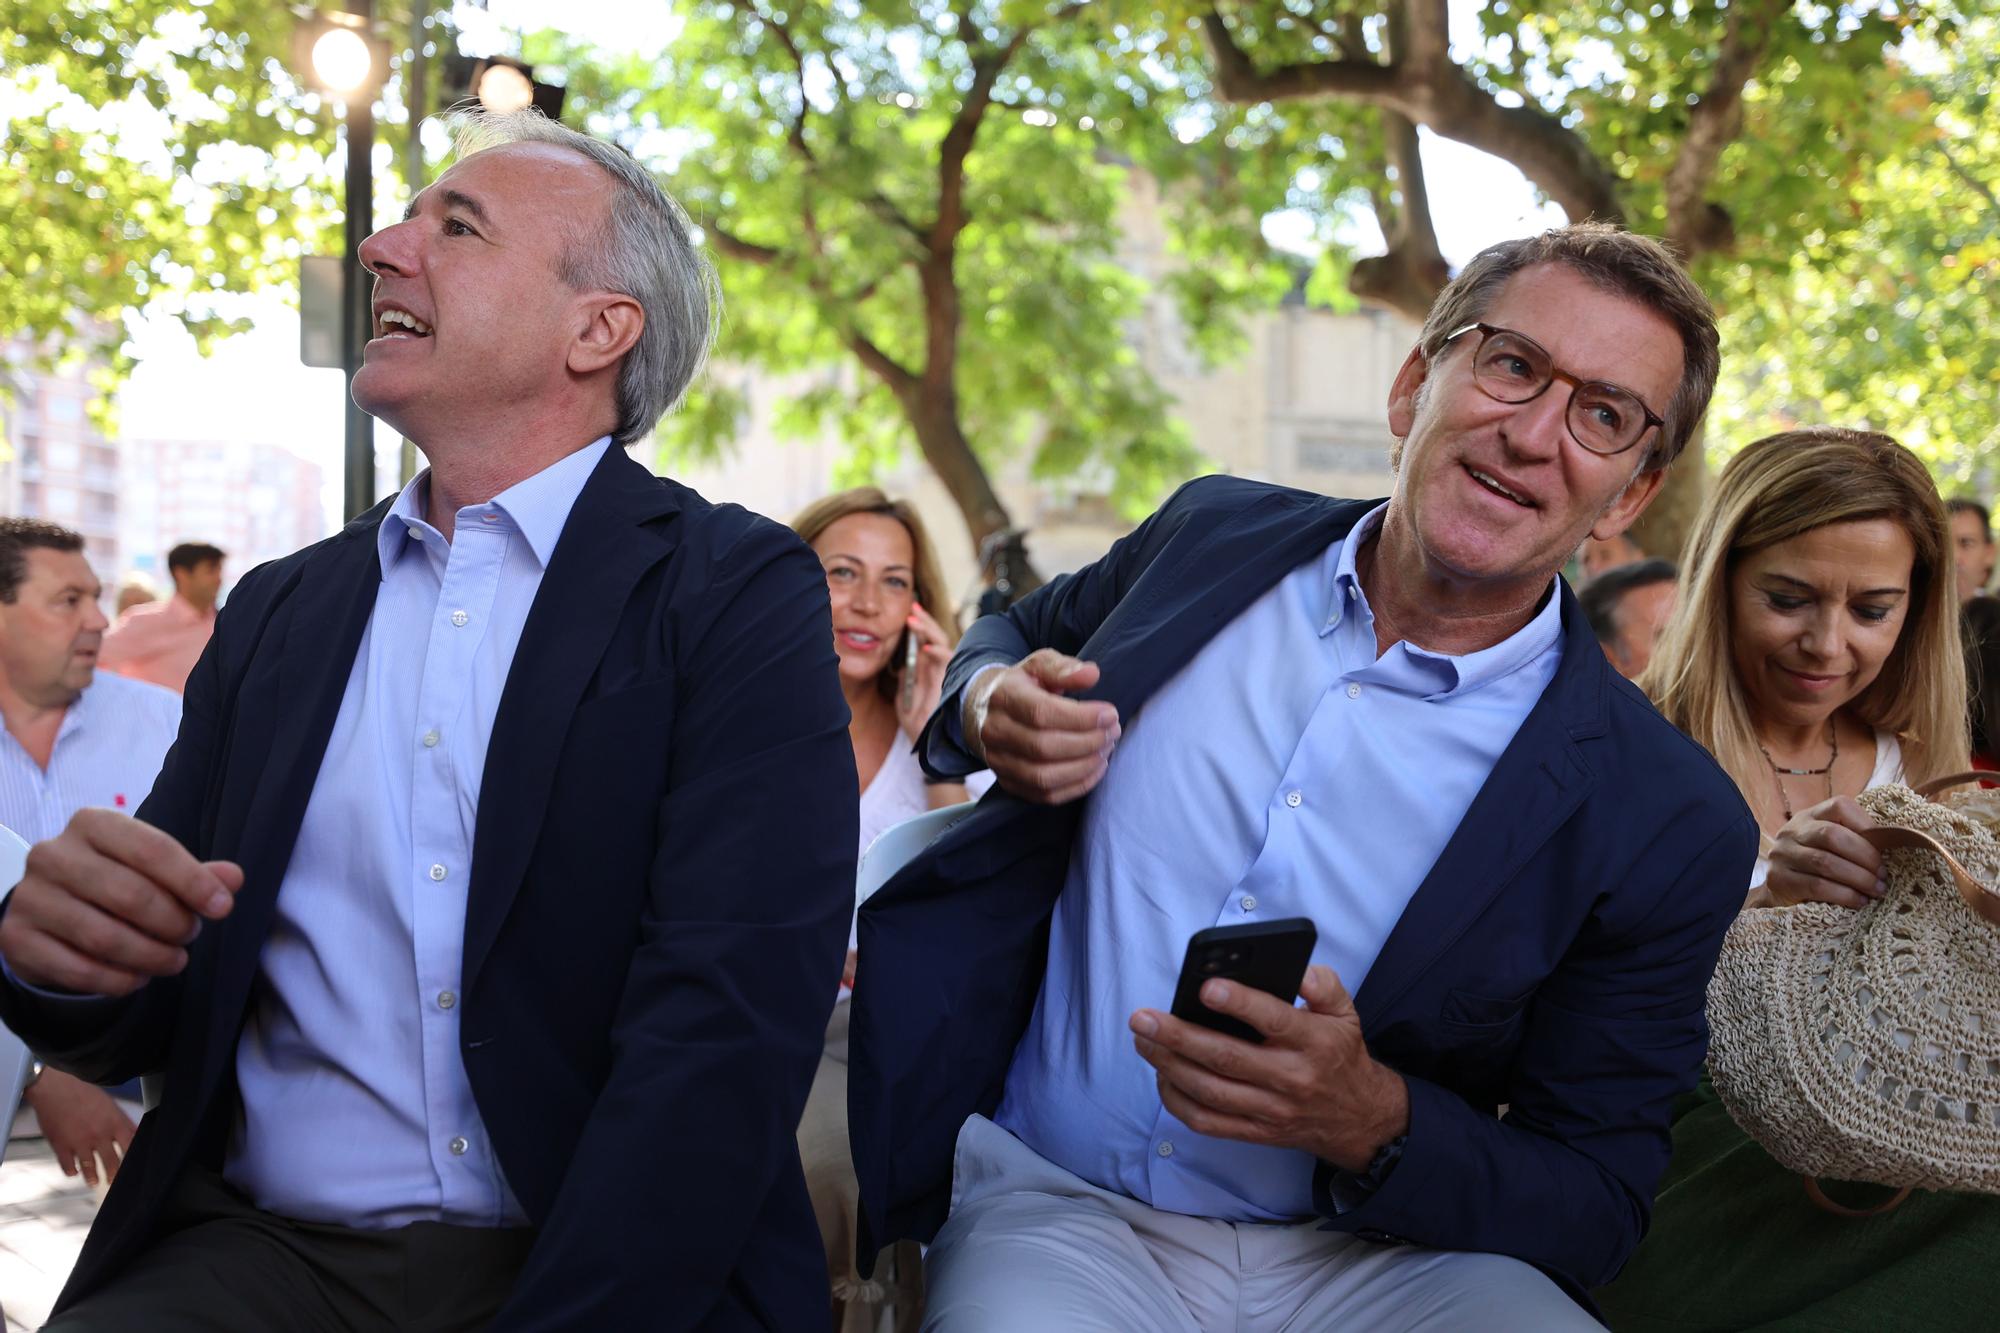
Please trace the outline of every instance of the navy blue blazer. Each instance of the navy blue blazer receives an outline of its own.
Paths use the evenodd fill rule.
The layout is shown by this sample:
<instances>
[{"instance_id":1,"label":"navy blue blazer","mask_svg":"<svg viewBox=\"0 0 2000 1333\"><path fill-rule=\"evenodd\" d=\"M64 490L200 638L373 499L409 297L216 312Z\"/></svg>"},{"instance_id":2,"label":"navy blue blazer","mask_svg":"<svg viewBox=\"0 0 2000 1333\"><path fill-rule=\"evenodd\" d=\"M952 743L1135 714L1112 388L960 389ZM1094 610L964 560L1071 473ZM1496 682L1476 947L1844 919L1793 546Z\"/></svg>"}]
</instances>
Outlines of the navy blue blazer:
<instances>
[{"instance_id":1,"label":"navy blue blazer","mask_svg":"<svg viewBox=\"0 0 2000 1333\"><path fill-rule=\"evenodd\" d=\"M1562 663L1403 914L1355 998L1372 1054L1407 1077L1411 1107L1407 1148L1384 1186L1360 1208L1337 1212L1322 1162L1313 1193L1331 1228L1381 1242L1512 1255L1537 1265L1577 1296L1614 1276L1642 1235L1669 1152L1669 1103L1693 1084L1705 1052L1704 992L1726 928L1742 904L1758 830L1738 792L1707 753L1664 721L1639 691L1612 672L1566 585L1562 586ZM932 1237L948 1211L953 1141L969 1114L991 1114L1041 984L1051 908L1063 884L1082 802L1049 809L995 791L863 906L851 1034L850 1128L861 1190L861 1255L897 1237ZM1214 634L1292 569L1347 533L1372 505L1220 477L1192 482L1095 565L1056 580L969 632L947 674L945 716L976 669L1047 646L1100 664L1101 683L1086 696L1111 700L1126 720Z\"/></svg>"},{"instance_id":2,"label":"navy blue blazer","mask_svg":"<svg viewBox=\"0 0 2000 1333\"><path fill-rule=\"evenodd\" d=\"M614 446L582 488L535 598L495 718L478 811L464 945L460 1053L507 1181L540 1234L495 1329L801 1329L829 1323L825 1262L794 1142L836 990L851 905L858 794L822 569L788 529L653 476ZM182 730L139 817L173 834L200 858L240 861L247 878L232 915L203 929L181 976L153 981L96 1023L14 988L0 991L0 1018L65 1067L101 1083L164 1070L163 1099L144 1121L57 1308L98 1288L149 1242L175 1181L190 1160L218 1169L237 1104L234 1056L278 890L380 581L376 536L386 502L322 543L248 574L235 589L188 684Z\"/></svg>"}]
</instances>

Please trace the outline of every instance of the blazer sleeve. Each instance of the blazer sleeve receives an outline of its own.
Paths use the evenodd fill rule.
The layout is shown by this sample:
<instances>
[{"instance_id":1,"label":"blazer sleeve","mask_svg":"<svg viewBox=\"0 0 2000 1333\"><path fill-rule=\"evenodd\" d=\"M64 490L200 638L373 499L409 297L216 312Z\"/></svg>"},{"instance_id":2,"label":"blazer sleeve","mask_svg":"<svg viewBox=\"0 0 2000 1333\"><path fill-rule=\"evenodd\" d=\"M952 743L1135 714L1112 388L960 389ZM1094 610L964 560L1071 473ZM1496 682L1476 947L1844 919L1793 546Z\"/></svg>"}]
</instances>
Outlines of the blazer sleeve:
<instances>
[{"instance_id":1,"label":"blazer sleeve","mask_svg":"<svg viewBox=\"0 0 2000 1333\"><path fill-rule=\"evenodd\" d=\"M1379 1190L1357 1207L1341 1212L1328 1189L1333 1170L1323 1161L1315 1174L1315 1201L1332 1228L1380 1241L1511 1255L1537 1265L1574 1291L1587 1291L1613 1278L1646 1231L1655 1190L1671 1153L1670 1103L1694 1083L1706 1050L1705 991L1754 858L1757 829L1747 815L1732 821L1691 856L1684 849L1702 835L1688 820L1669 822L1634 864L1660 867L1663 873L1621 886L1616 896L1634 919L1595 922L1532 1001L1509 1085L1509 1112L1499 1120L1434 1082L1408 1077L1410 1120L1404 1153Z\"/></svg>"},{"instance_id":2,"label":"blazer sleeve","mask_svg":"<svg viewBox=\"0 0 2000 1333\"><path fill-rule=\"evenodd\" d=\"M799 1190L795 1134L819 1060L841 969L850 913L858 826L857 778L838 679L824 573L810 551L786 530L759 519L716 563L694 606L676 611L677 718L647 901L613 1029L614 1060L511 1301L494 1325L508 1329L700 1328L724 1297L738 1259L780 1189Z\"/></svg>"},{"instance_id":3,"label":"blazer sleeve","mask_svg":"<svg viewBox=\"0 0 2000 1333\"><path fill-rule=\"evenodd\" d=\"M982 616L964 635L947 670L940 706L927 723L915 746L924 770L935 778L960 778L985 766L965 748L959 722L966 688L984 667L1014 665L1036 650L1049 648L1068 655L1077 655L1205 497L1204 492L1225 478L1203 478L1183 484L1157 511L1112 545L1103 557L1075 572L1057 576L997 615Z\"/></svg>"},{"instance_id":4,"label":"blazer sleeve","mask_svg":"<svg viewBox=\"0 0 2000 1333\"><path fill-rule=\"evenodd\" d=\"M19 1035L48 1062L92 1083L115 1084L164 1069L174 1016L178 1010L183 974L153 979L128 997L54 997L18 982L9 972L0 973L0 1021ZM219 751L224 709L223 666L233 636L252 612L244 608L259 601L255 571L242 582L218 618L216 630L189 677L184 692L179 729L147 797L134 816L173 835L184 846L201 854L201 813ZM204 946L199 937L189 953Z\"/></svg>"}]
</instances>

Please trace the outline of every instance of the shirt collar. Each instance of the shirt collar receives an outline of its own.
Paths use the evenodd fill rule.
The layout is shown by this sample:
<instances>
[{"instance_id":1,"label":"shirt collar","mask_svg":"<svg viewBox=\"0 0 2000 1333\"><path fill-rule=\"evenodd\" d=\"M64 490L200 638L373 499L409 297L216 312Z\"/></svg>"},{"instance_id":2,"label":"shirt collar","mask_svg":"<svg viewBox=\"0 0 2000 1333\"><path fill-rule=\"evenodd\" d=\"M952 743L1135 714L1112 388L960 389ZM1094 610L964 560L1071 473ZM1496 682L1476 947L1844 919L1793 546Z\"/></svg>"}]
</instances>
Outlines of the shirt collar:
<instances>
[{"instance_id":1,"label":"shirt collar","mask_svg":"<svg viewBox=\"0 0 2000 1333\"><path fill-rule=\"evenodd\" d=\"M1409 658L1438 669L1443 689L1426 696L1433 700L1470 691L1522 669L1556 647L1561 637L1560 597L1556 596L1553 577L1537 612L1526 625L1498 643L1471 653L1455 656L1434 652L1406 642L1395 646ZM1367 602L1357 574L1358 551L1379 528L1387 507L1386 501L1362 516L1341 544L1328 597L1328 611L1320 633L1322 638L1340 625L1350 609L1367 609Z\"/></svg>"},{"instance_id":2,"label":"shirt collar","mask_svg":"<svg viewBox=\"0 0 2000 1333\"><path fill-rule=\"evenodd\" d=\"M578 496L610 445L610 436L604 436L505 490L485 504L463 507L455 517L455 526L506 520L524 539L541 567L546 569ZM412 540L422 541L442 535L425 518L429 492L429 469L423 470L402 490L378 530L378 557L385 577Z\"/></svg>"}]
</instances>

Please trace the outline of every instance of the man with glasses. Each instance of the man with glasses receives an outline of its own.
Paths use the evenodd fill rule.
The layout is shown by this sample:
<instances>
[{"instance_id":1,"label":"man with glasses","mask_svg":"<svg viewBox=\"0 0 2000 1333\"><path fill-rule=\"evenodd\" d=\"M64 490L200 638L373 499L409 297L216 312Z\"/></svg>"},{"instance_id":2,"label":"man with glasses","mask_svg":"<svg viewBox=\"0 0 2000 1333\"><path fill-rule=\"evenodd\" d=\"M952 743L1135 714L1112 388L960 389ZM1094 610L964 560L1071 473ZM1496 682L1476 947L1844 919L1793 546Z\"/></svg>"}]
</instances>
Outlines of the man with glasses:
<instances>
[{"instance_id":1,"label":"man with glasses","mask_svg":"<svg viewBox=\"0 0 2000 1333\"><path fill-rule=\"evenodd\" d=\"M1641 1235L1668 1152L1668 1108L1702 1063L1704 989L1755 853L1756 827L1728 778L1610 669L1558 569L1584 538L1620 534L1648 504L1703 414L1717 371L1717 340L1707 300L1657 243L1588 223L1486 250L1443 293L1389 392L1398 477L1387 502L1344 501L1223 477L1192 482L1095 565L1053 582L966 635L919 749L939 776L991 766L1001 787L862 909L851 1100L864 1218L863 1250L906 1236L929 1240L929 1326L945 1329L1593 1328L1586 1292L1615 1274ZM1263 1034L1253 1044L1166 1013L1192 933L1299 917L1318 927L1301 1003L1212 979L1201 1002Z\"/></svg>"}]
</instances>

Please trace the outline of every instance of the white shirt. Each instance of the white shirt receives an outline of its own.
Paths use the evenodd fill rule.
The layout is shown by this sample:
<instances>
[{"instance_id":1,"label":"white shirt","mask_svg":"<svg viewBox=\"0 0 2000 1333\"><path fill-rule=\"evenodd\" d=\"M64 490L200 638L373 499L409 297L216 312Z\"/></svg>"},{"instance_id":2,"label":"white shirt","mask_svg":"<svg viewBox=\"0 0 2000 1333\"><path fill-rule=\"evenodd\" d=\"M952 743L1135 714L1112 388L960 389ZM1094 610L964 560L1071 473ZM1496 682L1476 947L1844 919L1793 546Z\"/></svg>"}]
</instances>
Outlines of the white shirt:
<instances>
[{"instance_id":1,"label":"white shirt","mask_svg":"<svg viewBox=\"0 0 2000 1333\"><path fill-rule=\"evenodd\" d=\"M1898 739L1892 734L1874 730L1875 765L1862 790L1879 786L1904 782L1905 775ZM1773 844L1769 835L1760 835L1759 851L1749 883L1749 891L1753 894L1764 885L1770 867L1768 854Z\"/></svg>"},{"instance_id":2,"label":"white shirt","mask_svg":"<svg viewBox=\"0 0 2000 1333\"><path fill-rule=\"evenodd\" d=\"M472 850L481 784L494 717L528 613L575 501L609 444L601 439L482 504L458 509L451 542L423 517L428 472L406 487L378 530L381 582L279 893L236 1063L243 1112L225 1157L224 1176L265 1210L288 1218L380 1229L426 1220L473 1226L520 1225L526 1220L493 1152L461 1060L459 991Z\"/></svg>"},{"instance_id":3,"label":"white shirt","mask_svg":"<svg viewBox=\"0 0 2000 1333\"><path fill-rule=\"evenodd\" d=\"M859 798L859 853L864 853L879 835L889 827L925 813L930 807L923 772L914 751L913 742L899 729L886 758ZM976 799L991 787L995 777L988 769L966 776L964 783L971 798Z\"/></svg>"},{"instance_id":4,"label":"white shirt","mask_svg":"<svg viewBox=\"0 0 2000 1333\"><path fill-rule=\"evenodd\" d=\"M31 844L56 836L79 809L101 806L132 815L149 793L180 727L181 698L169 689L98 670L92 682L66 710L45 771L10 732L0 733L0 822Z\"/></svg>"}]
</instances>

